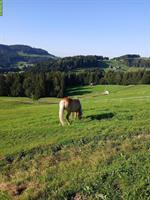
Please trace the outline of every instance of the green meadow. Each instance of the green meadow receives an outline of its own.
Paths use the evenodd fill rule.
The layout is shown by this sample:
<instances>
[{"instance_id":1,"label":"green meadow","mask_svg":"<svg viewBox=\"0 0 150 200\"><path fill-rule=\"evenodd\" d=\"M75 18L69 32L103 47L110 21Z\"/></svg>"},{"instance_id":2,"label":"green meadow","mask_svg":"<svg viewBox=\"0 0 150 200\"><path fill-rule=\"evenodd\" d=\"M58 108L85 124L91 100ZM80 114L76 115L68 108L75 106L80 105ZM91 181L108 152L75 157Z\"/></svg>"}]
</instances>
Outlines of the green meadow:
<instances>
[{"instance_id":1,"label":"green meadow","mask_svg":"<svg viewBox=\"0 0 150 200\"><path fill-rule=\"evenodd\" d=\"M28 98L0 97L0 200L93 200L146 200L150 199L150 85L132 85L126 86L108 85L106 86L99 85L95 86L77 87L67 91L67 95L73 98L80 98L83 109L83 117L80 121L71 117L71 125L60 126L58 118L58 103L60 99L54 98L42 98L37 101ZM107 90L111 93L108 95L102 95L103 90Z\"/></svg>"},{"instance_id":2,"label":"green meadow","mask_svg":"<svg viewBox=\"0 0 150 200\"><path fill-rule=\"evenodd\" d=\"M2 16L3 12L3 0L0 0L0 16Z\"/></svg>"}]
</instances>

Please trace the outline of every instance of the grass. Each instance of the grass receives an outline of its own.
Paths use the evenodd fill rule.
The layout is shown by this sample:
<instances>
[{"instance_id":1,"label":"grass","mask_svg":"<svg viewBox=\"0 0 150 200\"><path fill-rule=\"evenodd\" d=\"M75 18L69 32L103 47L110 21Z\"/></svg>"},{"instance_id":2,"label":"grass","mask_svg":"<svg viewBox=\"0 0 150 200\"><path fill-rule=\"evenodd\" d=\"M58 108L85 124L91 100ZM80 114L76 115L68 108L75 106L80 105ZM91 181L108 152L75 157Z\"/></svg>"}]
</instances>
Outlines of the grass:
<instances>
[{"instance_id":1,"label":"grass","mask_svg":"<svg viewBox=\"0 0 150 200\"><path fill-rule=\"evenodd\" d=\"M112 59L108 61L107 60L107 64L112 67L111 68L111 69L116 70L126 71L130 68L128 66L121 62L117 60L113 59ZM106 71L110 70L110 66L109 68L106 68Z\"/></svg>"},{"instance_id":2,"label":"grass","mask_svg":"<svg viewBox=\"0 0 150 200\"><path fill-rule=\"evenodd\" d=\"M18 52L18 55L26 57L45 57L50 58L51 56L52 55L47 55L35 54L31 54L20 52Z\"/></svg>"},{"instance_id":3,"label":"grass","mask_svg":"<svg viewBox=\"0 0 150 200\"><path fill-rule=\"evenodd\" d=\"M145 85L115 86L109 85L107 86L79 87L73 88L67 92L69 96L80 98L83 108L83 118L81 121L73 120L71 126L66 125L62 129L59 125L58 116L58 105L59 99L53 98L44 98L36 101L26 98L1 97L0 100L0 190L0 199L17 199L21 200L38 199L60 200L64 199L85 199L89 200L94 199L108 199L112 200L127 199L140 199L138 200L150 199L150 163L149 165L150 152L150 85ZM110 95L106 96L100 94L106 89L110 91Z\"/></svg>"},{"instance_id":4,"label":"grass","mask_svg":"<svg viewBox=\"0 0 150 200\"><path fill-rule=\"evenodd\" d=\"M0 16L4 15L3 14L3 0L0 0Z\"/></svg>"},{"instance_id":5,"label":"grass","mask_svg":"<svg viewBox=\"0 0 150 200\"><path fill-rule=\"evenodd\" d=\"M146 68L138 67L131 67L127 70L130 72L135 72L139 70L140 70L143 71L141 70L150 71L150 68Z\"/></svg>"}]
</instances>

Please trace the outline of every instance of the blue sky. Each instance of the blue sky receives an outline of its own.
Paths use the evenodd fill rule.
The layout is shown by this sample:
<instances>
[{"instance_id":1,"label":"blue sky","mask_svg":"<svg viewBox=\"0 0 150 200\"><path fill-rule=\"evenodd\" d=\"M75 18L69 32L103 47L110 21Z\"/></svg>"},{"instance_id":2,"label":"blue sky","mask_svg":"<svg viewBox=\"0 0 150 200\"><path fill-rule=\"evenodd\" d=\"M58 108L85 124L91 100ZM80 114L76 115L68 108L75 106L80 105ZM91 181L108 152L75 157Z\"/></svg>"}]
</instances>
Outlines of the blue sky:
<instances>
[{"instance_id":1,"label":"blue sky","mask_svg":"<svg viewBox=\"0 0 150 200\"><path fill-rule=\"evenodd\" d=\"M5 44L24 44L45 49L57 56L84 55L93 54L114 57L129 53L137 53L143 56L150 56L150 0L3 0L3 17L0 17L0 43Z\"/></svg>"}]
</instances>

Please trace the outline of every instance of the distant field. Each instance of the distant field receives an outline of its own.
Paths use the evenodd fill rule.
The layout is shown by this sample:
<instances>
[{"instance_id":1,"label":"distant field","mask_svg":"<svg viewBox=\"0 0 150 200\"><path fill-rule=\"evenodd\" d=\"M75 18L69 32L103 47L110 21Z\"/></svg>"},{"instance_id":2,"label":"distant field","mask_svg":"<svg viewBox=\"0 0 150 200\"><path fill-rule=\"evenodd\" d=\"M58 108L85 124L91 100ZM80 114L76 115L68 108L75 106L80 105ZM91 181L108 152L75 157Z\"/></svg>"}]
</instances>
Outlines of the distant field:
<instances>
[{"instance_id":1,"label":"distant field","mask_svg":"<svg viewBox=\"0 0 150 200\"><path fill-rule=\"evenodd\" d=\"M146 68L136 67L132 67L128 68L129 73L130 72L134 72L140 70L150 71L150 68Z\"/></svg>"},{"instance_id":2,"label":"distant field","mask_svg":"<svg viewBox=\"0 0 150 200\"><path fill-rule=\"evenodd\" d=\"M88 200L113 200L129 199L134 200L146 200L150 199L150 85L113 86L109 85L107 86L93 86L73 88L67 92L69 96L80 98L83 108L83 118L81 121L73 120L71 126L66 125L62 128L59 124L58 117L58 105L59 99L53 98L43 98L38 101L33 101L27 98L0 97L0 195L0 199L7 199L32 200L36 199L43 200L77 200L81 199ZM101 93L106 89L110 91L110 95L104 97Z\"/></svg>"},{"instance_id":3,"label":"distant field","mask_svg":"<svg viewBox=\"0 0 150 200\"><path fill-rule=\"evenodd\" d=\"M46 55L36 54L30 54L19 52L18 55L26 57L45 57L50 58L51 56L50 55Z\"/></svg>"}]
</instances>

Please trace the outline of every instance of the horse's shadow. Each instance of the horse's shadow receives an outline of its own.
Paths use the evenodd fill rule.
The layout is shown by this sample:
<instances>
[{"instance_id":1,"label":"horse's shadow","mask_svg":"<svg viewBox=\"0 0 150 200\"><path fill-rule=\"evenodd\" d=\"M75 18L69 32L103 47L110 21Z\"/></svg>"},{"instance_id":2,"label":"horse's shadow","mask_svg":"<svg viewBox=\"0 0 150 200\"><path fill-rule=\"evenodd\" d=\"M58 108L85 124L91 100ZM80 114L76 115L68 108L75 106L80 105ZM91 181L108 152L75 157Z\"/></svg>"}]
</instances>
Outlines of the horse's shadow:
<instances>
[{"instance_id":1,"label":"horse's shadow","mask_svg":"<svg viewBox=\"0 0 150 200\"><path fill-rule=\"evenodd\" d=\"M93 115L86 116L87 119L93 120L97 120L110 119L114 117L114 113L110 112L109 113L105 113Z\"/></svg>"}]
</instances>

